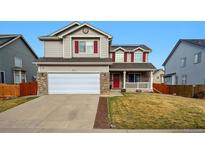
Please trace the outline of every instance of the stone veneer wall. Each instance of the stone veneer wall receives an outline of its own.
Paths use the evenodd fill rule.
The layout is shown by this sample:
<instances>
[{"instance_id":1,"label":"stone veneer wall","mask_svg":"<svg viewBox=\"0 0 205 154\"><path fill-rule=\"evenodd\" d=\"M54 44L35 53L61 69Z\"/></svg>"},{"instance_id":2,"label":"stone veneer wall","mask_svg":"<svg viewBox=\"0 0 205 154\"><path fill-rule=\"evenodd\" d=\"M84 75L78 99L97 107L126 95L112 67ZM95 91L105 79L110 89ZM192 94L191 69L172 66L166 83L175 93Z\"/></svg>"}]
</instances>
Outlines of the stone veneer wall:
<instances>
[{"instance_id":1,"label":"stone veneer wall","mask_svg":"<svg viewBox=\"0 0 205 154\"><path fill-rule=\"evenodd\" d=\"M47 77L48 79L48 74L45 72L41 73L43 72L39 73L38 71L37 75L38 89L38 94L40 95L44 95L48 94L48 82Z\"/></svg>"},{"instance_id":2,"label":"stone veneer wall","mask_svg":"<svg viewBox=\"0 0 205 154\"><path fill-rule=\"evenodd\" d=\"M109 95L110 89L109 90L110 85L109 80L109 72L101 72L100 75L100 94L103 95Z\"/></svg>"}]
</instances>

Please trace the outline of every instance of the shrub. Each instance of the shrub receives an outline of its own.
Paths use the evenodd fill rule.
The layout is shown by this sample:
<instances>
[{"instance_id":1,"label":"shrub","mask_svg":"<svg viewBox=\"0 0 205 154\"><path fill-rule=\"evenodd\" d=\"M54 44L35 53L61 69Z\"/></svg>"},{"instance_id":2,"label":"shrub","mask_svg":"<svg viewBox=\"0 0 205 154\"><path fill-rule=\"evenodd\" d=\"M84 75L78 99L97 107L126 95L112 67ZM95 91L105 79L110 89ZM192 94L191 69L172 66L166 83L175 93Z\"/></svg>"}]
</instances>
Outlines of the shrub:
<instances>
[{"instance_id":1,"label":"shrub","mask_svg":"<svg viewBox=\"0 0 205 154\"><path fill-rule=\"evenodd\" d=\"M121 92L126 92L126 89L121 89Z\"/></svg>"},{"instance_id":2,"label":"shrub","mask_svg":"<svg viewBox=\"0 0 205 154\"><path fill-rule=\"evenodd\" d=\"M142 92L142 90L137 89L136 92Z\"/></svg>"}]
</instances>

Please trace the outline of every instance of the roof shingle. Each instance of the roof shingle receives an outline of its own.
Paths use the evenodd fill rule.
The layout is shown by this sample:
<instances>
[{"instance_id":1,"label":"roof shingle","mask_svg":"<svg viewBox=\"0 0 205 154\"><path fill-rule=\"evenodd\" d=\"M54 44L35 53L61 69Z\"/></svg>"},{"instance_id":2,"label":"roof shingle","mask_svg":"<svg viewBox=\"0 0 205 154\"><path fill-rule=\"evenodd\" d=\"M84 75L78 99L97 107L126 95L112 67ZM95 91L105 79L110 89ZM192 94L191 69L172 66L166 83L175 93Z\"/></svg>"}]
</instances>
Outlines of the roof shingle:
<instances>
[{"instance_id":1,"label":"roof shingle","mask_svg":"<svg viewBox=\"0 0 205 154\"><path fill-rule=\"evenodd\" d=\"M142 70L143 69L148 70L146 69L152 70L156 69L155 66L154 67L152 63L115 63L111 65L110 68L112 70L116 69L117 70L122 70L126 69L124 70L129 69L127 70L132 69L134 70L135 68L136 70L138 69Z\"/></svg>"},{"instance_id":2,"label":"roof shingle","mask_svg":"<svg viewBox=\"0 0 205 154\"><path fill-rule=\"evenodd\" d=\"M147 47L146 45L140 44L139 45L137 44L132 45L124 44L116 44L115 46L115 44L111 46L111 50L114 50L120 47L121 47L127 50L133 50L137 48L138 47L142 48L146 50L150 50L151 52L151 48Z\"/></svg>"}]
</instances>

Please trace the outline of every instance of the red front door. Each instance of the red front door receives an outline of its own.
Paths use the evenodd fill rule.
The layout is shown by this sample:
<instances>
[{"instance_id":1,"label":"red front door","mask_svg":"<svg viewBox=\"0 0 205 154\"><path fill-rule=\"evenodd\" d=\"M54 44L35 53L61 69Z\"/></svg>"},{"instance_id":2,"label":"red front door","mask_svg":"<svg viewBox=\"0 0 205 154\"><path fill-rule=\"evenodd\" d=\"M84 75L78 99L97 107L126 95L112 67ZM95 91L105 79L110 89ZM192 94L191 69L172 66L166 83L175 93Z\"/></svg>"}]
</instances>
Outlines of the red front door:
<instances>
[{"instance_id":1,"label":"red front door","mask_svg":"<svg viewBox=\"0 0 205 154\"><path fill-rule=\"evenodd\" d=\"M113 74L113 88L120 88L120 75L118 74Z\"/></svg>"}]
</instances>

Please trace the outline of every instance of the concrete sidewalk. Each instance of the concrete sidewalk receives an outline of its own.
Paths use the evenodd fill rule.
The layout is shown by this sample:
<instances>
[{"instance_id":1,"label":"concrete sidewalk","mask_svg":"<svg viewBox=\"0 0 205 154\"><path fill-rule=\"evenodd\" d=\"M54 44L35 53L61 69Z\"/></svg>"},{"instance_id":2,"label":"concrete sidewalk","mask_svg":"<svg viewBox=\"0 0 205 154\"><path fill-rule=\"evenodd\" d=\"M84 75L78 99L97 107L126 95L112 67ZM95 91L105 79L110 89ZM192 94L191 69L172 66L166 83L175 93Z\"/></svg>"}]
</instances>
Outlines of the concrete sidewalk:
<instances>
[{"instance_id":1,"label":"concrete sidewalk","mask_svg":"<svg viewBox=\"0 0 205 154\"><path fill-rule=\"evenodd\" d=\"M151 130L153 129L147 130L149 129L144 130L138 129L139 130L123 129L78 129L73 129L73 130L68 128L60 129L56 128L50 129L52 128L40 128L42 129L34 128L0 128L0 133L205 133L205 129L198 129L192 130L194 129L182 130L184 129L180 130L174 129L173 130L169 129L163 130Z\"/></svg>"}]
</instances>

